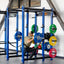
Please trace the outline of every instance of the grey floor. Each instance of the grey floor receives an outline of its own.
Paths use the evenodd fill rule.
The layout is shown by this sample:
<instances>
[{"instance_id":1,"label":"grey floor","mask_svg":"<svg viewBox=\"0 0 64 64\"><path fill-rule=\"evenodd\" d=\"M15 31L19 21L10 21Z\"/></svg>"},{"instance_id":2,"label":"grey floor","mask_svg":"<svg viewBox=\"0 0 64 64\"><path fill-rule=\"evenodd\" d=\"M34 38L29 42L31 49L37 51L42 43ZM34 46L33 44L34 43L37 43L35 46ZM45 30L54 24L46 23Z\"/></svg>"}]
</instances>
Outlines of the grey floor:
<instances>
[{"instance_id":1,"label":"grey floor","mask_svg":"<svg viewBox=\"0 0 64 64\"><path fill-rule=\"evenodd\" d=\"M54 58L53 61L50 61L50 59L45 59L45 61L43 63L42 60L37 60L25 61L25 64L64 64L64 59L60 59ZM6 61L6 56L0 56L0 64L21 64L21 58L10 58L9 61Z\"/></svg>"}]
</instances>

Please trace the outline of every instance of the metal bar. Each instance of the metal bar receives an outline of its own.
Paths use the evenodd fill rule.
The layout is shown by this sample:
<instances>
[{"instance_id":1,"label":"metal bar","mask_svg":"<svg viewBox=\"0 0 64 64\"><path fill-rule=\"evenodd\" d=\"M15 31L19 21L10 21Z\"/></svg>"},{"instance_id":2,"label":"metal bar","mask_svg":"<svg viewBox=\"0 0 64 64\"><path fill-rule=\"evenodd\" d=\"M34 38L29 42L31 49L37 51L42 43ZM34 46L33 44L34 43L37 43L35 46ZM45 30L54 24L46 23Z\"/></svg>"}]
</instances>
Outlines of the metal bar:
<instances>
[{"instance_id":1,"label":"metal bar","mask_svg":"<svg viewBox=\"0 0 64 64\"><path fill-rule=\"evenodd\" d=\"M1 44L6 44L4 43L0 43Z\"/></svg>"},{"instance_id":2,"label":"metal bar","mask_svg":"<svg viewBox=\"0 0 64 64\"><path fill-rule=\"evenodd\" d=\"M1 52L6 52L4 51L0 51Z\"/></svg>"},{"instance_id":3,"label":"metal bar","mask_svg":"<svg viewBox=\"0 0 64 64\"><path fill-rule=\"evenodd\" d=\"M37 32L37 13L35 13L35 35Z\"/></svg>"},{"instance_id":4,"label":"metal bar","mask_svg":"<svg viewBox=\"0 0 64 64\"><path fill-rule=\"evenodd\" d=\"M26 17L27 22L26 23L26 36L28 36L29 30L29 12L27 12Z\"/></svg>"},{"instance_id":5,"label":"metal bar","mask_svg":"<svg viewBox=\"0 0 64 64\"><path fill-rule=\"evenodd\" d=\"M11 49L8 50L11 51L15 51L17 50ZM19 49L18 52L21 52Z\"/></svg>"},{"instance_id":6,"label":"metal bar","mask_svg":"<svg viewBox=\"0 0 64 64\"><path fill-rule=\"evenodd\" d=\"M16 23L16 29L18 34L18 11L17 13L17 17L16 15L17 20ZM18 54L18 40L16 40L16 46L17 56Z\"/></svg>"},{"instance_id":7,"label":"metal bar","mask_svg":"<svg viewBox=\"0 0 64 64\"><path fill-rule=\"evenodd\" d=\"M28 7L30 8L26 7L24 8L26 9L31 10L35 10L42 11L45 10L43 9L32 8ZM44 11L50 11L51 12L53 10L49 9L44 9L46 10ZM54 10L53 12L55 12Z\"/></svg>"},{"instance_id":8,"label":"metal bar","mask_svg":"<svg viewBox=\"0 0 64 64\"><path fill-rule=\"evenodd\" d=\"M4 37L5 41L4 39L5 43L5 45L4 46L6 52L6 28L7 22L6 24L7 19L6 21L7 18L5 14L5 39Z\"/></svg>"},{"instance_id":9,"label":"metal bar","mask_svg":"<svg viewBox=\"0 0 64 64\"><path fill-rule=\"evenodd\" d=\"M1 42L6 42L4 41L0 41Z\"/></svg>"},{"instance_id":10,"label":"metal bar","mask_svg":"<svg viewBox=\"0 0 64 64\"><path fill-rule=\"evenodd\" d=\"M6 55L6 53L1 53L3 54L0 54L1 55Z\"/></svg>"},{"instance_id":11,"label":"metal bar","mask_svg":"<svg viewBox=\"0 0 64 64\"><path fill-rule=\"evenodd\" d=\"M16 42L11 42L8 44L12 44L10 43L15 44L16 44ZM5 42L3 43L1 42L0 44L5 44Z\"/></svg>"},{"instance_id":12,"label":"metal bar","mask_svg":"<svg viewBox=\"0 0 64 64\"><path fill-rule=\"evenodd\" d=\"M31 0L29 0L29 7L31 7Z\"/></svg>"},{"instance_id":13,"label":"metal bar","mask_svg":"<svg viewBox=\"0 0 64 64\"><path fill-rule=\"evenodd\" d=\"M20 0L18 0L18 8L20 8Z\"/></svg>"},{"instance_id":14,"label":"metal bar","mask_svg":"<svg viewBox=\"0 0 64 64\"><path fill-rule=\"evenodd\" d=\"M22 56L22 63L24 63L24 6L22 6L22 53L21 51L22 55L21 58Z\"/></svg>"},{"instance_id":15,"label":"metal bar","mask_svg":"<svg viewBox=\"0 0 64 64\"><path fill-rule=\"evenodd\" d=\"M9 58L20 57L23 55L11 55L13 56L11 56L10 54ZM28 56L27 55L25 55L24 56ZM28 57L29 56L30 56L29 54Z\"/></svg>"},{"instance_id":16,"label":"metal bar","mask_svg":"<svg viewBox=\"0 0 64 64\"><path fill-rule=\"evenodd\" d=\"M8 50L11 51L15 51L17 50L11 49ZM0 50L6 50L4 48L0 48ZM19 49L18 52L21 52Z\"/></svg>"},{"instance_id":17,"label":"metal bar","mask_svg":"<svg viewBox=\"0 0 64 64\"><path fill-rule=\"evenodd\" d=\"M35 11L35 35L37 32L37 13ZM35 59L37 55L36 56L36 51L35 54ZM36 44L35 43L35 45L36 45Z\"/></svg>"},{"instance_id":18,"label":"metal bar","mask_svg":"<svg viewBox=\"0 0 64 64\"><path fill-rule=\"evenodd\" d=\"M45 24L45 8L43 8L44 11L42 13L42 27L43 25L42 32L44 38L44 34L45 28L44 30ZM44 40L43 40L42 44L43 48L42 46L42 50L43 62L44 60Z\"/></svg>"},{"instance_id":19,"label":"metal bar","mask_svg":"<svg viewBox=\"0 0 64 64\"><path fill-rule=\"evenodd\" d=\"M7 50L6 54L7 56L7 60L9 60L9 53L8 55L9 51L9 43L8 45L9 41L9 16L8 7L7 9L7 47L6 52Z\"/></svg>"},{"instance_id":20,"label":"metal bar","mask_svg":"<svg viewBox=\"0 0 64 64\"><path fill-rule=\"evenodd\" d=\"M0 11L0 14L6 14L6 11Z\"/></svg>"},{"instance_id":21,"label":"metal bar","mask_svg":"<svg viewBox=\"0 0 64 64\"><path fill-rule=\"evenodd\" d=\"M53 23L53 10L52 8L51 17L51 26ZM53 36L53 34L50 35ZM53 58L50 59L53 60ZM52 46L51 48L53 48Z\"/></svg>"},{"instance_id":22,"label":"metal bar","mask_svg":"<svg viewBox=\"0 0 64 64\"><path fill-rule=\"evenodd\" d=\"M53 23L53 10L52 8L51 17L51 26Z\"/></svg>"},{"instance_id":23,"label":"metal bar","mask_svg":"<svg viewBox=\"0 0 64 64\"><path fill-rule=\"evenodd\" d=\"M5 48L0 48L0 49L4 49Z\"/></svg>"},{"instance_id":24,"label":"metal bar","mask_svg":"<svg viewBox=\"0 0 64 64\"><path fill-rule=\"evenodd\" d=\"M29 7L28 9L27 7L23 9L25 10L23 11L27 12L27 10L30 12L42 12L43 10L43 9L31 8ZM18 8L16 9L9 9L9 12L13 11L17 11L15 12L20 11L21 13L22 9ZM50 11L51 12L53 10L49 9L45 9L46 12ZM53 11L54 13L55 15L55 11Z\"/></svg>"},{"instance_id":25,"label":"metal bar","mask_svg":"<svg viewBox=\"0 0 64 64\"><path fill-rule=\"evenodd\" d=\"M56 56L55 58L64 59L64 57L60 56Z\"/></svg>"},{"instance_id":26,"label":"metal bar","mask_svg":"<svg viewBox=\"0 0 64 64\"><path fill-rule=\"evenodd\" d=\"M8 43L16 44L16 42L10 42Z\"/></svg>"},{"instance_id":27,"label":"metal bar","mask_svg":"<svg viewBox=\"0 0 64 64\"><path fill-rule=\"evenodd\" d=\"M5 43L5 41L0 41L1 42ZM15 42L8 42L11 43L17 43Z\"/></svg>"},{"instance_id":28,"label":"metal bar","mask_svg":"<svg viewBox=\"0 0 64 64\"><path fill-rule=\"evenodd\" d=\"M6 14L8 12L6 11L0 11L0 14ZM17 11L9 11L9 13L17 13Z\"/></svg>"},{"instance_id":29,"label":"metal bar","mask_svg":"<svg viewBox=\"0 0 64 64\"><path fill-rule=\"evenodd\" d=\"M9 58L20 57L22 56L20 55L11 55L13 56L9 56Z\"/></svg>"},{"instance_id":30,"label":"metal bar","mask_svg":"<svg viewBox=\"0 0 64 64\"><path fill-rule=\"evenodd\" d=\"M43 10L44 9L40 9L32 8L25 8L24 10L26 13L28 9L29 12L42 12ZM17 11L22 12L22 9L9 9L9 13L16 13L19 12ZM0 11L0 14L6 14L7 11ZM53 10L47 9L45 9L45 11L50 11L51 12ZM53 11L54 13L56 12L54 11Z\"/></svg>"},{"instance_id":31,"label":"metal bar","mask_svg":"<svg viewBox=\"0 0 64 64\"><path fill-rule=\"evenodd\" d=\"M52 8L51 17L51 26L53 23L53 10ZM50 35L53 36L53 34Z\"/></svg>"},{"instance_id":32,"label":"metal bar","mask_svg":"<svg viewBox=\"0 0 64 64\"><path fill-rule=\"evenodd\" d=\"M9 53L9 55L12 54L17 54L17 52L12 52L14 53Z\"/></svg>"},{"instance_id":33,"label":"metal bar","mask_svg":"<svg viewBox=\"0 0 64 64\"><path fill-rule=\"evenodd\" d=\"M28 36L29 30L29 12L27 10L26 17L26 21L27 19L26 26L26 36ZM27 53L27 60L28 58L28 51Z\"/></svg>"}]
</instances>

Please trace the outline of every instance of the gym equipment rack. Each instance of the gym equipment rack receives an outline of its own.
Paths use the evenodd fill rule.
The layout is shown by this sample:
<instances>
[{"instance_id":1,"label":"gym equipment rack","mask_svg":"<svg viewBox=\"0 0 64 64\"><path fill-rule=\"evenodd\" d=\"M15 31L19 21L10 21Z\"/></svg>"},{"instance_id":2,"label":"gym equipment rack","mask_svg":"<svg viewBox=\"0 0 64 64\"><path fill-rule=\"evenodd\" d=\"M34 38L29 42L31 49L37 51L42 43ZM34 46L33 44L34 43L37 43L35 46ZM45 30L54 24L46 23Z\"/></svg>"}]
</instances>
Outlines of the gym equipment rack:
<instances>
[{"instance_id":1,"label":"gym equipment rack","mask_svg":"<svg viewBox=\"0 0 64 64\"><path fill-rule=\"evenodd\" d=\"M44 9L46 8L41 9L33 8L28 8L27 6L27 8L23 6L22 5L22 9L17 8L19 9L11 9L7 8L7 11L0 11L0 14L5 14L5 51L7 56L7 60L9 60L9 58L16 57L20 57L21 56L22 58L22 62L23 64L25 60L30 60L39 59L43 59L43 62L45 58L51 58L49 56L45 56L44 53L44 41L43 39L42 46L43 46L42 49L42 57L37 57L37 55L35 55L35 58L30 58L32 59L28 58L29 55L30 56L28 53L25 55L26 56L28 57L27 58L24 58L24 18L24 13L27 12L26 17L27 15L26 20L26 26L27 24L26 31L26 36L28 36L29 30L29 12L31 12L35 13L35 35L37 33L36 29L37 21L37 12L42 12L42 27L43 25L42 29L42 33L44 36L45 31L44 27L45 29L45 12L51 12L51 26L53 23L53 14L56 14L54 10L53 12L53 9ZM19 55L18 54L19 50L18 49L18 41L16 41L16 48L15 52L16 50L16 55L9 55L9 50L10 50L9 47L9 14L12 13L17 13L17 17L16 15L17 19L16 25L16 29L18 32L18 12L22 12L22 52L21 50L22 55ZM15 53L10 53L10 54L14 54ZM52 37L52 34L51 35Z\"/></svg>"}]
</instances>

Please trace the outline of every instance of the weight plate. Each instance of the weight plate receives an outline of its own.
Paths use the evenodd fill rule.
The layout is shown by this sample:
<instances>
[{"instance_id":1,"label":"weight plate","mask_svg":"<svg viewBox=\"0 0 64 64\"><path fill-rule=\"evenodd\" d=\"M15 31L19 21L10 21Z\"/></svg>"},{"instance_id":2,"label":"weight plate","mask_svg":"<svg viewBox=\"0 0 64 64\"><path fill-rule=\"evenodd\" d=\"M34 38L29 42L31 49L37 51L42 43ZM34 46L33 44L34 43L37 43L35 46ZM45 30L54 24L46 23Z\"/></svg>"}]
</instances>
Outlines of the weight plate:
<instances>
[{"instance_id":1,"label":"weight plate","mask_svg":"<svg viewBox=\"0 0 64 64\"><path fill-rule=\"evenodd\" d=\"M50 42L46 42L44 45L44 49L48 51L53 47L48 43Z\"/></svg>"},{"instance_id":2,"label":"weight plate","mask_svg":"<svg viewBox=\"0 0 64 64\"><path fill-rule=\"evenodd\" d=\"M38 49L41 49L41 43L38 47Z\"/></svg>"},{"instance_id":3,"label":"weight plate","mask_svg":"<svg viewBox=\"0 0 64 64\"><path fill-rule=\"evenodd\" d=\"M35 31L35 24L33 24L31 28L31 30L34 34ZM38 25L37 27L36 25L37 29L36 29L38 32Z\"/></svg>"},{"instance_id":4,"label":"weight plate","mask_svg":"<svg viewBox=\"0 0 64 64\"><path fill-rule=\"evenodd\" d=\"M22 37L22 33L19 31L15 33L15 39L19 41L20 41L20 40Z\"/></svg>"},{"instance_id":5,"label":"weight plate","mask_svg":"<svg viewBox=\"0 0 64 64\"><path fill-rule=\"evenodd\" d=\"M43 38L43 34L39 33L36 33L34 36L34 42L36 43L40 43L41 42Z\"/></svg>"},{"instance_id":6,"label":"weight plate","mask_svg":"<svg viewBox=\"0 0 64 64\"><path fill-rule=\"evenodd\" d=\"M57 53L56 49L54 48L52 48L51 50L50 48L49 55L51 58L55 58Z\"/></svg>"},{"instance_id":7,"label":"weight plate","mask_svg":"<svg viewBox=\"0 0 64 64\"><path fill-rule=\"evenodd\" d=\"M36 47L39 45L35 44L34 48L38 48Z\"/></svg>"},{"instance_id":8,"label":"weight plate","mask_svg":"<svg viewBox=\"0 0 64 64\"><path fill-rule=\"evenodd\" d=\"M57 28L55 24L52 24L49 28L50 33L54 34L57 30Z\"/></svg>"},{"instance_id":9,"label":"weight plate","mask_svg":"<svg viewBox=\"0 0 64 64\"><path fill-rule=\"evenodd\" d=\"M57 38L55 36L51 36L49 40L49 44L52 46L55 46L57 41Z\"/></svg>"}]
</instances>

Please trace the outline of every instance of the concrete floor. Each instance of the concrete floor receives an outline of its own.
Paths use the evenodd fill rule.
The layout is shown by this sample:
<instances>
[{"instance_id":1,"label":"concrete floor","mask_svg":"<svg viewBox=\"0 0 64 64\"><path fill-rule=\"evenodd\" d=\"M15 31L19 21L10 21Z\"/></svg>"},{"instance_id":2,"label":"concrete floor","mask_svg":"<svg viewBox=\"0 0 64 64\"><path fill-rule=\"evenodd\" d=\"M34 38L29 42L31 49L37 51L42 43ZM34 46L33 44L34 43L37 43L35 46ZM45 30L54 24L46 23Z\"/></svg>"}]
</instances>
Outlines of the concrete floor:
<instances>
[{"instance_id":1,"label":"concrete floor","mask_svg":"<svg viewBox=\"0 0 64 64\"><path fill-rule=\"evenodd\" d=\"M64 59L60 59L54 58L53 62L52 60L51 62L50 59L45 59L45 61L43 63L42 60L37 60L25 61L25 64L64 64ZM6 61L6 56L0 56L0 64L21 64L21 58L10 58L9 61Z\"/></svg>"}]
</instances>

